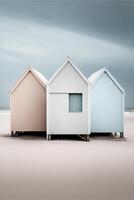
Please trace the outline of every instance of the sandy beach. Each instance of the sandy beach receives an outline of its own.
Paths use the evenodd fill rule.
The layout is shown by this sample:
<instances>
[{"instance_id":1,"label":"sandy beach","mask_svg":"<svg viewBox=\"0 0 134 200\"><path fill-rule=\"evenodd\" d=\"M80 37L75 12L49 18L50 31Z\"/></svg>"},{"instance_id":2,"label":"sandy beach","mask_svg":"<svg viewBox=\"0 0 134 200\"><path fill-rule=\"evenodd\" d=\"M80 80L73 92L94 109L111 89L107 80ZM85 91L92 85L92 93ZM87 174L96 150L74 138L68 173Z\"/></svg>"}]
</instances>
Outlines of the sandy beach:
<instances>
[{"instance_id":1,"label":"sandy beach","mask_svg":"<svg viewBox=\"0 0 134 200\"><path fill-rule=\"evenodd\" d=\"M112 135L108 136L97 136L91 137L90 142L85 142L76 137L55 138L51 141L48 141L44 138L40 136L28 136L10 137L10 117L9 112L1 112L0 115L0 200L90 200L134 200L134 115L126 115L125 120L125 139L121 139Z\"/></svg>"}]
</instances>

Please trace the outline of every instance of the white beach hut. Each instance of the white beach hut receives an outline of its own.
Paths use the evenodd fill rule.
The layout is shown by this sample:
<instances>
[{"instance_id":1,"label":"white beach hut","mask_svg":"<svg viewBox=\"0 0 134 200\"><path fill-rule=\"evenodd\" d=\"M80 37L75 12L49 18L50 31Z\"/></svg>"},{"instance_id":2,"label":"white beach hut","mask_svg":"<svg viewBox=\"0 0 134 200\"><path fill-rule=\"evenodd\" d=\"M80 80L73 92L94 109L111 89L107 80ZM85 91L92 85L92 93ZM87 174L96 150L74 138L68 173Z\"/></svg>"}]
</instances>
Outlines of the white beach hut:
<instances>
[{"instance_id":1,"label":"white beach hut","mask_svg":"<svg viewBox=\"0 0 134 200\"><path fill-rule=\"evenodd\" d=\"M47 128L48 128L47 133L48 139L51 139L51 135L65 134L76 135L83 135L87 136L86 139L89 140L89 136L88 129L89 131L88 122L89 118L88 117L88 81L84 76L73 63L70 59L69 56L63 65L62 65L52 77L48 83L48 98L47 103L48 101L47 118L48 119Z\"/></svg>"},{"instance_id":2,"label":"white beach hut","mask_svg":"<svg viewBox=\"0 0 134 200\"><path fill-rule=\"evenodd\" d=\"M110 132L116 133L114 134L120 133L120 137L123 137L124 127L124 91L117 81L115 79L107 69L108 68L103 68L91 75L88 80L91 86L89 90L91 89L91 102L90 100L91 111L90 115L91 117L91 121L89 121L91 128L91 132L103 132L101 133Z\"/></svg>"},{"instance_id":3,"label":"white beach hut","mask_svg":"<svg viewBox=\"0 0 134 200\"><path fill-rule=\"evenodd\" d=\"M46 105L47 85L47 81L45 77L40 73L34 69L30 67L16 84L13 88L10 93L10 99L11 119L11 134L12 136L16 135L20 132L24 132L24 131L28 132L39 131L46 132L46 123L47 125L46 118L47 114L46 113Z\"/></svg>"}]
</instances>

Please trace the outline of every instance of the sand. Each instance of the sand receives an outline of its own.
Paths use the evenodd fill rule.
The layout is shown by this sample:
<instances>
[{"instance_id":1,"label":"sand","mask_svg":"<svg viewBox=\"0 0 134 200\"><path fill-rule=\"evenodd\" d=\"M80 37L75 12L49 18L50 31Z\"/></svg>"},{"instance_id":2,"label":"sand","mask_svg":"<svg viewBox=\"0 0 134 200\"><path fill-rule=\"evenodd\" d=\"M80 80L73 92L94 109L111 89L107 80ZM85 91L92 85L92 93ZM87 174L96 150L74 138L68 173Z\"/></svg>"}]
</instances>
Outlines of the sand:
<instances>
[{"instance_id":1,"label":"sand","mask_svg":"<svg viewBox=\"0 0 134 200\"><path fill-rule=\"evenodd\" d=\"M1 114L0 115L0 200L90 200L134 200L134 117L127 117L125 120L125 139L123 140L113 136L95 136L91 138L90 142L85 142L76 137L68 138L55 138L51 141L47 141L43 138L39 136L30 136L10 137L9 113Z\"/></svg>"}]
</instances>

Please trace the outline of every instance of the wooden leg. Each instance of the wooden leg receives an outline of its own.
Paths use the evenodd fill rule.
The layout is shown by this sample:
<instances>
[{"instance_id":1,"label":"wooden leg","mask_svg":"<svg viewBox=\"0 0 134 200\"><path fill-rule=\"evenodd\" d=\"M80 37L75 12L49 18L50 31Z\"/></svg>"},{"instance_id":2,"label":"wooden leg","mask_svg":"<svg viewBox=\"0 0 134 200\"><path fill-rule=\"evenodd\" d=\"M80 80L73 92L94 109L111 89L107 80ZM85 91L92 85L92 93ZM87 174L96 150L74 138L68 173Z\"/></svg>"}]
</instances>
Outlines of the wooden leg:
<instances>
[{"instance_id":1,"label":"wooden leg","mask_svg":"<svg viewBox=\"0 0 134 200\"><path fill-rule=\"evenodd\" d=\"M120 138L123 138L124 136L123 132L120 132Z\"/></svg>"},{"instance_id":2,"label":"wooden leg","mask_svg":"<svg viewBox=\"0 0 134 200\"><path fill-rule=\"evenodd\" d=\"M124 137L124 133L122 131L121 135L123 139Z\"/></svg>"},{"instance_id":3,"label":"wooden leg","mask_svg":"<svg viewBox=\"0 0 134 200\"><path fill-rule=\"evenodd\" d=\"M48 141L48 133L46 136L46 137Z\"/></svg>"},{"instance_id":4,"label":"wooden leg","mask_svg":"<svg viewBox=\"0 0 134 200\"><path fill-rule=\"evenodd\" d=\"M89 134L87 134L87 142L89 142L90 138L89 139Z\"/></svg>"},{"instance_id":5,"label":"wooden leg","mask_svg":"<svg viewBox=\"0 0 134 200\"><path fill-rule=\"evenodd\" d=\"M19 131L16 131L14 135L17 137L18 135L19 137Z\"/></svg>"},{"instance_id":6,"label":"wooden leg","mask_svg":"<svg viewBox=\"0 0 134 200\"><path fill-rule=\"evenodd\" d=\"M14 137L14 131L11 131L11 137Z\"/></svg>"},{"instance_id":7,"label":"wooden leg","mask_svg":"<svg viewBox=\"0 0 134 200\"><path fill-rule=\"evenodd\" d=\"M47 137L48 140L51 140L51 136L50 133Z\"/></svg>"}]
</instances>

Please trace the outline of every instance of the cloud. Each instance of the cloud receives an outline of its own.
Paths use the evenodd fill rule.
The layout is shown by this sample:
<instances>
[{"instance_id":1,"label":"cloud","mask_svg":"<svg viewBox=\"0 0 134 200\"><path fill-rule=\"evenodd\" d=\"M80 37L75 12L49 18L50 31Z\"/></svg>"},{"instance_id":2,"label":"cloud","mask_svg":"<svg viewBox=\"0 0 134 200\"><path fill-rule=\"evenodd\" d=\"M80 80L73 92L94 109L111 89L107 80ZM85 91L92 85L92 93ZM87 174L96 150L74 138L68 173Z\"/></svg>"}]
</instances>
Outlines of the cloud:
<instances>
[{"instance_id":1,"label":"cloud","mask_svg":"<svg viewBox=\"0 0 134 200\"><path fill-rule=\"evenodd\" d=\"M19 4L15 2L12 4L8 3L3 3L4 7L0 6L1 15L0 16L0 63L1 68L0 79L0 83L2 86L0 96L2 107L9 105L9 97L8 92L15 82L29 65L31 65L43 73L48 78L53 74L64 61L67 56L71 57L75 63L87 77L93 72L102 67L107 66L126 91L126 107L134 107L134 96L132 87L134 84L134 57L133 59L134 51L133 46L128 44L131 39L127 33L129 29L122 33L122 28L116 35L117 25L119 22L120 28L123 26L120 22L120 17L118 18L117 11L112 7L110 8L116 12L112 15L110 13L111 17L107 15L95 13L94 9L99 10L103 10L101 5L97 6L93 9L85 6L90 4L74 4L70 8L70 4L65 4L67 9L63 5L62 10L60 10L61 6L58 7L58 3L51 4L41 7L42 3L37 4L31 3L31 5L24 3ZM104 23L99 24L102 20L104 16L111 20L112 25L107 31L108 24L107 19L104 19L106 26L104 26ZM116 15L118 22L113 21L112 20L112 16L114 20ZM120 41L124 41L124 33L127 39L125 43ZM77 10L74 10L74 5L76 5ZM130 26L125 23L124 27ZM111 36L108 34L111 30ZM100 15L102 19L98 19Z\"/></svg>"},{"instance_id":2,"label":"cloud","mask_svg":"<svg viewBox=\"0 0 134 200\"><path fill-rule=\"evenodd\" d=\"M126 55L123 59L126 57L130 59L133 53L132 49L130 49L123 45L106 40L102 39L98 39L91 36L88 36L68 30L65 30L61 28L57 28L28 21L21 20L9 18L1 18L0 37L1 42L0 45L1 50L11 52L18 55L26 56L35 58L34 56L42 58L43 57L49 57L53 55L59 57L63 56L63 57L71 54L72 56L79 55L83 59L89 60L89 57L94 60L95 59L102 59L116 57L121 57L122 55Z\"/></svg>"},{"instance_id":3,"label":"cloud","mask_svg":"<svg viewBox=\"0 0 134 200\"><path fill-rule=\"evenodd\" d=\"M133 39L134 32L134 28L133 24L134 18L134 2L132 1L72 1L52 1L48 2L44 1L2 1L0 4L0 11L1 15L15 18L25 20L25 21L29 20L35 22L39 24L43 24L70 30L75 32L79 32L83 34L90 35L97 38L110 40L114 42L119 43L130 46L134 46L134 37Z\"/></svg>"}]
</instances>

